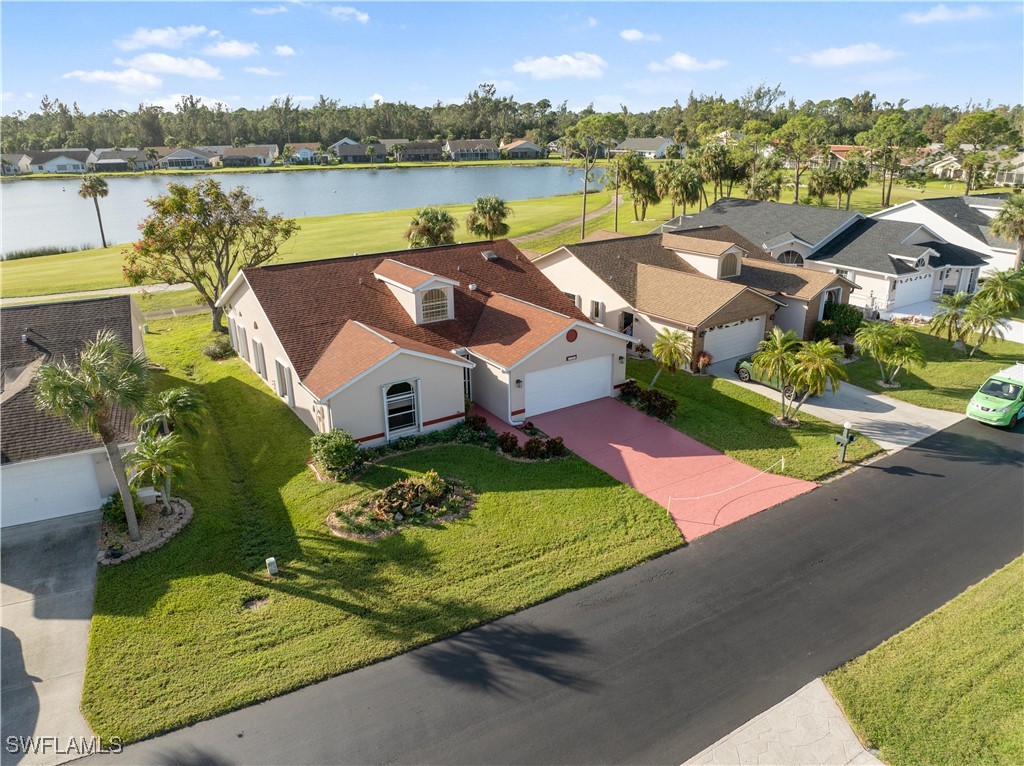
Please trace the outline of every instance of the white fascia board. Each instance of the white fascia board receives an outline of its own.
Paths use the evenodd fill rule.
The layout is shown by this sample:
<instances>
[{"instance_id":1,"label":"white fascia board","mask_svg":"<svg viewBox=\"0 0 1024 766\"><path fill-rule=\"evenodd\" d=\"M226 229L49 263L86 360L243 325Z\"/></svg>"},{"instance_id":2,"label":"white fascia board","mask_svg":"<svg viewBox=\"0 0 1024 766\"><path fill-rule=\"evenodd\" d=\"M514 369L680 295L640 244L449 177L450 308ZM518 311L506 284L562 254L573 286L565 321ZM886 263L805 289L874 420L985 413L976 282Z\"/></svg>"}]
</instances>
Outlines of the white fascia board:
<instances>
[{"instance_id":1,"label":"white fascia board","mask_svg":"<svg viewBox=\"0 0 1024 766\"><path fill-rule=\"evenodd\" d=\"M536 263L557 253L563 252L571 256L575 257L574 255L567 245L562 245L549 252L542 254L531 262Z\"/></svg>"},{"instance_id":2,"label":"white fascia board","mask_svg":"<svg viewBox=\"0 0 1024 766\"><path fill-rule=\"evenodd\" d=\"M878 211L869 215L870 218L877 218L891 212L896 211L909 206L919 206L918 201L916 200L911 200L906 202Z\"/></svg>"},{"instance_id":3,"label":"white fascia board","mask_svg":"<svg viewBox=\"0 0 1024 766\"><path fill-rule=\"evenodd\" d=\"M222 308L225 304L226 298L240 285L242 280L246 280L243 271L240 270L232 280L224 291L217 299L215 303L215 307Z\"/></svg>"},{"instance_id":4,"label":"white fascia board","mask_svg":"<svg viewBox=\"0 0 1024 766\"><path fill-rule=\"evenodd\" d=\"M587 322L577 321L555 334L548 340L514 362L511 366L506 369L510 372L516 367L524 363L556 340L571 329L580 328L588 330L596 331L609 337L628 343L633 341L633 337L614 331L603 328Z\"/></svg>"},{"instance_id":5,"label":"white fascia board","mask_svg":"<svg viewBox=\"0 0 1024 766\"><path fill-rule=\"evenodd\" d=\"M396 348L396 350L383 359L372 365L332 392L322 397L313 396L317 404L323 404L358 381L365 377L393 359L400 355L409 355L446 364L452 364L460 367L472 369L475 365L469 361L458 357L453 354L451 360L403 348Z\"/></svg>"}]
</instances>

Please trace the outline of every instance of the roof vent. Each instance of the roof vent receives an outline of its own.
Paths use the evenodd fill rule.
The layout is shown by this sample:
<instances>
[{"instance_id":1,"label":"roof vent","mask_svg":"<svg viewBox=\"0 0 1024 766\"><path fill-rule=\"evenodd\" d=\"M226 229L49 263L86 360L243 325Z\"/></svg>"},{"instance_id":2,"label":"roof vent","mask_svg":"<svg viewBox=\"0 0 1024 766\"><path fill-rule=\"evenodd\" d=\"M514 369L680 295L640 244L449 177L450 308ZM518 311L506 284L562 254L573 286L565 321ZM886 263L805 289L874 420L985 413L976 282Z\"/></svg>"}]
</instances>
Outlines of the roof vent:
<instances>
[{"instance_id":1,"label":"roof vent","mask_svg":"<svg viewBox=\"0 0 1024 766\"><path fill-rule=\"evenodd\" d=\"M476 283L472 283L468 286L470 291L477 291L478 287Z\"/></svg>"},{"instance_id":2,"label":"roof vent","mask_svg":"<svg viewBox=\"0 0 1024 766\"><path fill-rule=\"evenodd\" d=\"M497 255L494 251L490 250L486 250L482 252L483 258L488 261L494 261L498 259Z\"/></svg>"}]
</instances>

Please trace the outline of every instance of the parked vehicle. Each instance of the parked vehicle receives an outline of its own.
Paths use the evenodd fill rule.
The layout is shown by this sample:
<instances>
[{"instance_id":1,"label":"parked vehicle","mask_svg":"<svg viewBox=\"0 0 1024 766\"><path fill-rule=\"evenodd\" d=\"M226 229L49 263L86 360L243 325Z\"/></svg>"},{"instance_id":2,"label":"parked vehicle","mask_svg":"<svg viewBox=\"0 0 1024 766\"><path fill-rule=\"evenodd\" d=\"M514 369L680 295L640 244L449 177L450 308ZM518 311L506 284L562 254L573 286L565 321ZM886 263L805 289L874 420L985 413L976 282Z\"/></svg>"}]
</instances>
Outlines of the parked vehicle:
<instances>
[{"instance_id":1,"label":"parked vehicle","mask_svg":"<svg viewBox=\"0 0 1024 766\"><path fill-rule=\"evenodd\" d=\"M779 391L779 381L774 377L769 377L758 374L749 358L743 358L737 361L734 370L740 380L744 382L753 381L773 388ZM796 396L803 396L804 390L797 390L791 385L787 385L783 391L784 396L788 399L792 399Z\"/></svg>"},{"instance_id":2,"label":"parked vehicle","mask_svg":"<svg viewBox=\"0 0 1024 766\"><path fill-rule=\"evenodd\" d=\"M974 395L968 405L966 413L969 418L992 425L1014 428L1022 417L1021 413L1024 408L1024 363L1019 363L991 376Z\"/></svg>"}]
</instances>

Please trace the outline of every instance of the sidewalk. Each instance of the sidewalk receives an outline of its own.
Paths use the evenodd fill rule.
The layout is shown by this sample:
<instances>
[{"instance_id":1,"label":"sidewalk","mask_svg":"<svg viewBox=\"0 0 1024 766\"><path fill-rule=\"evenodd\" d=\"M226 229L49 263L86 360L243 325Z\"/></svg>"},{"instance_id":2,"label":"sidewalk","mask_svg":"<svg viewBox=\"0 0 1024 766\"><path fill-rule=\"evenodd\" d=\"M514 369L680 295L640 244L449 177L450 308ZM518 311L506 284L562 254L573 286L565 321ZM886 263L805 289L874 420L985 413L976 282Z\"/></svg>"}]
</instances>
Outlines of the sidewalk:
<instances>
[{"instance_id":1,"label":"sidewalk","mask_svg":"<svg viewBox=\"0 0 1024 766\"><path fill-rule=\"evenodd\" d=\"M746 766L769 764L776 766L857 766L883 763L863 747L833 697L820 679L816 679L797 692L750 721L687 761L684 765L705 766L713 765Z\"/></svg>"},{"instance_id":2,"label":"sidewalk","mask_svg":"<svg viewBox=\"0 0 1024 766\"><path fill-rule=\"evenodd\" d=\"M156 294L168 291L176 291L192 289L192 284L182 284L172 285L161 283L145 285L105 288L96 290L4 298L0 300L0 305L12 305L41 302L46 302L54 300L67 300L79 298L88 298L129 294L139 294L145 292Z\"/></svg>"}]
</instances>

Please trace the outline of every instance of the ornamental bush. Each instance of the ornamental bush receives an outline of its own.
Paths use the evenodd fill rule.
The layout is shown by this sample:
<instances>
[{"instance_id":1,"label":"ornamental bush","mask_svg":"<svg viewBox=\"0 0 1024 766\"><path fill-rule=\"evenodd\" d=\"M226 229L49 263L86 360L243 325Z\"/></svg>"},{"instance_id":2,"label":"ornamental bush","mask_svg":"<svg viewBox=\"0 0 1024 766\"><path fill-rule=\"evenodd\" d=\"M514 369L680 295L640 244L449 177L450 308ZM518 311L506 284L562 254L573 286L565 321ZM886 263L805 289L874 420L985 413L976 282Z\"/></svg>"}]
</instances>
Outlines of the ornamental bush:
<instances>
[{"instance_id":1,"label":"ornamental bush","mask_svg":"<svg viewBox=\"0 0 1024 766\"><path fill-rule=\"evenodd\" d=\"M629 379L624 382L620 388L620 398L627 403L632 403L639 397L642 391L639 385L635 380Z\"/></svg>"},{"instance_id":2,"label":"ornamental bush","mask_svg":"<svg viewBox=\"0 0 1024 766\"><path fill-rule=\"evenodd\" d=\"M677 400L655 389L647 389L642 391L638 399L639 408L653 417L663 420L669 420L674 414L678 404Z\"/></svg>"},{"instance_id":3,"label":"ornamental bush","mask_svg":"<svg viewBox=\"0 0 1024 766\"><path fill-rule=\"evenodd\" d=\"M332 473L347 474L353 471L361 463L358 445L349 433L340 429L333 429L329 432L314 434L311 439L311 451L313 460L318 464Z\"/></svg>"},{"instance_id":4,"label":"ornamental bush","mask_svg":"<svg viewBox=\"0 0 1024 766\"><path fill-rule=\"evenodd\" d=\"M511 432L503 432L498 437L498 446L505 454L517 454L519 451L519 443L517 435Z\"/></svg>"},{"instance_id":5,"label":"ornamental bush","mask_svg":"<svg viewBox=\"0 0 1024 766\"><path fill-rule=\"evenodd\" d=\"M825 303L824 318L832 322L838 335L854 335L864 319L863 313L855 306L847 304L835 303Z\"/></svg>"},{"instance_id":6,"label":"ornamental bush","mask_svg":"<svg viewBox=\"0 0 1024 766\"><path fill-rule=\"evenodd\" d=\"M547 443L544 439L537 437L532 437L526 441L523 447L523 453L526 458L534 460L542 459L548 455Z\"/></svg>"},{"instance_id":7,"label":"ornamental bush","mask_svg":"<svg viewBox=\"0 0 1024 766\"><path fill-rule=\"evenodd\" d=\"M552 458L563 457L568 453L568 449L566 448L562 437L553 437L555 438L548 439L545 445L547 456Z\"/></svg>"},{"instance_id":8,"label":"ornamental bush","mask_svg":"<svg viewBox=\"0 0 1024 766\"><path fill-rule=\"evenodd\" d=\"M231 345L230 339L225 336L221 336L210 343L203 346L201 352L206 356L212 360L221 360L233 356L235 352Z\"/></svg>"},{"instance_id":9,"label":"ornamental bush","mask_svg":"<svg viewBox=\"0 0 1024 766\"><path fill-rule=\"evenodd\" d=\"M833 341L837 340L840 334L837 327L833 321L829 320L825 320L816 322L813 329L813 337L814 341L819 341L828 339Z\"/></svg>"}]
</instances>

